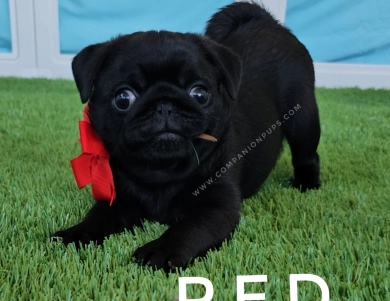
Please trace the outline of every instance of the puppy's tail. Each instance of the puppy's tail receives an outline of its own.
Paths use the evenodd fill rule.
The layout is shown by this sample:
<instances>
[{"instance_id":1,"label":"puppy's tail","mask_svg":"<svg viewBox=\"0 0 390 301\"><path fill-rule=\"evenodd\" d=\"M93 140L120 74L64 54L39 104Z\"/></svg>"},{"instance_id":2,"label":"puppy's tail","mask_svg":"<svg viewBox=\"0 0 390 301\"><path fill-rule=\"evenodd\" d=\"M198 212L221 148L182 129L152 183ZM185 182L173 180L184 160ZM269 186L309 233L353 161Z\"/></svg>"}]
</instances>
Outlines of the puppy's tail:
<instances>
[{"instance_id":1,"label":"puppy's tail","mask_svg":"<svg viewBox=\"0 0 390 301\"><path fill-rule=\"evenodd\" d=\"M211 17L207 24L205 35L219 43L223 41L233 32L239 28L251 22L256 21L258 25L259 23L270 26L278 26L279 22L265 9L253 1L247 2L236 2L225 7Z\"/></svg>"}]
</instances>

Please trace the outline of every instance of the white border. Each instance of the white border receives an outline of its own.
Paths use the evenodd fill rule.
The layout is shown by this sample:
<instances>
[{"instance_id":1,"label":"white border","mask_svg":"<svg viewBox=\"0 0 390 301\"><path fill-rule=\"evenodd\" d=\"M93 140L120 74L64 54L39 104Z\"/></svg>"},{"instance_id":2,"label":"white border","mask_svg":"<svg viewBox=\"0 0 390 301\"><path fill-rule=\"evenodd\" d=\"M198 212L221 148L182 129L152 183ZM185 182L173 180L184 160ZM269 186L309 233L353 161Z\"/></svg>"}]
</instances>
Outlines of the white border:
<instances>
[{"instance_id":1,"label":"white border","mask_svg":"<svg viewBox=\"0 0 390 301\"><path fill-rule=\"evenodd\" d=\"M35 40L34 23L33 4L33 0L9 0L10 15L11 31L12 53L0 54L0 76L34 77L37 73L36 66L36 53Z\"/></svg>"},{"instance_id":2,"label":"white border","mask_svg":"<svg viewBox=\"0 0 390 301\"><path fill-rule=\"evenodd\" d=\"M9 0L9 14L10 20L11 40L11 52L4 53L0 53L0 60L5 59L15 60L18 56L18 41L17 28L16 19L17 21L16 12L16 5L15 1Z\"/></svg>"},{"instance_id":3,"label":"white border","mask_svg":"<svg viewBox=\"0 0 390 301\"><path fill-rule=\"evenodd\" d=\"M51 78L60 78L73 79L71 68L71 62L74 56L75 55L61 54L60 51L59 22L59 7L58 0L34 0L34 5L36 20L36 30L37 52L37 62L42 75Z\"/></svg>"},{"instance_id":4,"label":"white border","mask_svg":"<svg viewBox=\"0 0 390 301\"><path fill-rule=\"evenodd\" d=\"M257 3L261 5L261 4L270 11L273 16L283 24L285 21L286 12L287 6L287 0L253 0L253 2ZM240 2L244 2L246 1L242 1Z\"/></svg>"},{"instance_id":5,"label":"white border","mask_svg":"<svg viewBox=\"0 0 390 301\"><path fill-rule=\"evenodd\" d=\"M358 87L363 89L372 88L381 88L390 89L390 65L374 65L327 63L314 63L316 80L316 86L319 87L335 88L346 87Z\"/></svg>"}]
</instances>

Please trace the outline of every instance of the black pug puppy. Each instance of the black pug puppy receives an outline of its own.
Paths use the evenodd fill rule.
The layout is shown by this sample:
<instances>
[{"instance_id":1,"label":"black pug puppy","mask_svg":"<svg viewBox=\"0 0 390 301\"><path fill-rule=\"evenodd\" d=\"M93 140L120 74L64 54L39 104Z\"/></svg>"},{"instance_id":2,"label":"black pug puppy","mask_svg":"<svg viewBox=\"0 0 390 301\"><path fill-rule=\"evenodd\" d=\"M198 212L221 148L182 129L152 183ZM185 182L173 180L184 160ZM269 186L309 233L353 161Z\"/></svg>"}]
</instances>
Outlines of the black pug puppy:
<instances>
[{"instance_id":1,"label":"black pug puppy","mask_svg":"<svg viewBox=\"0 0 390 301\"><path fill-rule=\"evenodd\" d=\"M134 254L135 259L144 264L167 270L186 266L191 258L203 255L210 249L220 246L231 235L239 221L242 200L255 194L274 166L280 152L283 138L287 139L291 149L294 172L293 186L304 190L320 187L319 158L316 152L320 136L319 116L314 93L314 74L312 60L307 50L290 31L282 26L266 11L258 5L246 3L234 3L217 12L208 23L205 36L161 31L140 32L119 37L107 42L86 47L74 59L72 66L75 80L83 103L89 102L89 115L93 128L103 141L109 155L117 196L112 205L107 202L96 202L82 222L66 230L53 234L65 243L87 244L92 241L102 243L105 237L140 225L146 219L170 225L169 229L160 237L137 249ZM216 138L217 142L197 138L202 134L207 134Z\"/></svg>"}]
</instances>

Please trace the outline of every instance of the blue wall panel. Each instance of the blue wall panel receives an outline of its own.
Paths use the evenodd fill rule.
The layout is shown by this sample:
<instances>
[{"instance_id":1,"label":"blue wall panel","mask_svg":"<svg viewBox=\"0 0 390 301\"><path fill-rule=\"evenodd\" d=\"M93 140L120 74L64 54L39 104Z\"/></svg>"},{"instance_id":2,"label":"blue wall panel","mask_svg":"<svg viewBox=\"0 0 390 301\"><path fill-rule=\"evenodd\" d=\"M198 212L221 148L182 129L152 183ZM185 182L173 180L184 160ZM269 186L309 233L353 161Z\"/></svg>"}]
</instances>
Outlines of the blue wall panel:
<instances>
[{"instance_id":1,"label":"blue wall panel","mask_svg":"<svg viewBox=\"0 0 390 301\"><path fill-rule=\"evenodd\" d=\"M217 9L234 1L230 0L153 0L144 1L136 0L130 0L126 1L122 0L97 0L93 1L89 0L59 0L60 38L60 48L62 53L76 53L89 44L105 41L118 34L128 34L136 31L157 30L165 30L185 32L193 32L202 33L205 27L206 22Z\"/></svg>"},{"instance_id":2,"label":"blue wall panel","mask_svg":"<svg viewBox=\"0 0 390 301\"><path fill-rule=\"evenodd\" d=\"M315 61L322 62L358 63L371 64L390 64L390 0L287 0L287 7L286 24L299 38L307 47Z\"/></svg>"},{"instance_id":3,"label":"blue wall panel","mask_svg":"<svg viewBox=\"0 0 390 301\"><path fill-rule=\"evenodd\" d=\"M8 0L0 0L0 53L8 53L12 52L11 34L10 25L9 7L9 3Z\"/></svg>"}]
</instances>

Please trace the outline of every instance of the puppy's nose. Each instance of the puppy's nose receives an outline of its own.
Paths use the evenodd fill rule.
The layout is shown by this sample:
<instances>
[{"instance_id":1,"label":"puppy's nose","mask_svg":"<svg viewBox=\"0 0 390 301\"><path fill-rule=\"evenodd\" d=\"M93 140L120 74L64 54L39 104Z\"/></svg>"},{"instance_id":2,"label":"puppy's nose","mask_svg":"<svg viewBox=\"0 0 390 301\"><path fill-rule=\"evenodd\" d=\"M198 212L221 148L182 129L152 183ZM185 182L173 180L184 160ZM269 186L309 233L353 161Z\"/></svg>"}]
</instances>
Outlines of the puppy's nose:
<instances>
[{"instance_id":1,"label":"puppy's nose","mask_svg":"<svg viewBox=\"0 0 390 301\"><path fill-rule=\"evenodd\" d=\"M168 103L164 103L162 104L158 104L157 107L157 112L161 114L161 115L168 116L173 110L172 105Z\"/></svg>"}]
</instances>

